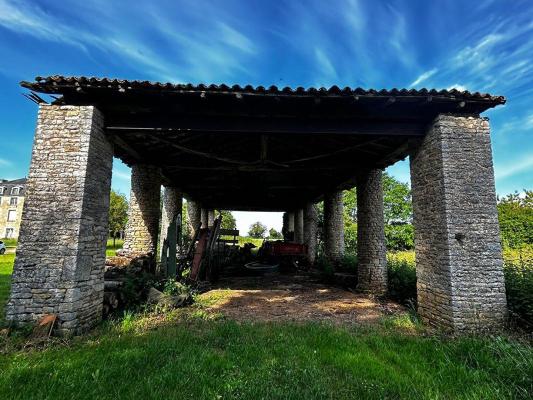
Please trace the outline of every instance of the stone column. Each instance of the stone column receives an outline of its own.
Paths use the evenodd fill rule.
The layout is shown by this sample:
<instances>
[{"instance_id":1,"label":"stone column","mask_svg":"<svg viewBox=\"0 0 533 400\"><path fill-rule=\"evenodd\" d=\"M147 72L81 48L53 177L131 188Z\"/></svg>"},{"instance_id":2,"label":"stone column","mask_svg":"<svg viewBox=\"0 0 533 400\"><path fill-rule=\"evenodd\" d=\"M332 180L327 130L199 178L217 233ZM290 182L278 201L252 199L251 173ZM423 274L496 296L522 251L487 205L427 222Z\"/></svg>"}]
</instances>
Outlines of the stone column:
<instances>
[{"instance_id":1,"label":"stone column","mask_svg":"<svg viewBox=\"0 0 533 400\"><path fill-rule=\"evenodd\" d=\"M303 243L304 239L304 220L303 209L297 209L294 213L294 241L297 243Z\"/></svg>"},{"instance_id":2,"label":"stone column","mask_svg":"<svg viewBox=\"0 0 533 400\"><path fill-rule=\"evenodd\" d=\"M282 218L282 235L284 240L287 241L289 238L288 216L288 212L284 212Z\"/></svg>"},{"instance_id":3,"label":"stone column","mask_svg":"<svg viewBox=\"0 0 533 400\"><path fill-rule=\"evenodd\" d=\"M362 291L370 292L377 295L384 295L387 291L387 281L386 248L384 228L382 173L381 169L371 169L373 170L363 171L359 174L357 181L357 228L358 282L357 288Z\"/></svg>"},{"instance_id":4,"label":"stone column","mask_svg":"<svg viewBox=\"0 0 533 400\"><path fill-rule=\"evenodd\" d=\"M342 191L335 192L326 194L324 198L324 248L326 257L334 264L337 264L342 259L345 250L344 237L343 201Z\"/></svg>"},{"instance_id":5,"label":"stone column","mask_svg":"<svg viewBox=\"0 0 533 400\"><path fill-rule=\"evenodd\" d=\"M294 212L289 212L287 213L288 217L288 228L289 232L294 232L295 226L295 216Z\"/></svg>"},{"instance_id":6,"label":"stone column","mask_svg":"<svg viewBox=\"0 0 533 400\"><path fill-rule=\"evenodd\" d=\"M424 320L435 325L457 331L488 330L502 327L506 317L506 300L500 238L496 204L489 124L485 118L439 115L434 121L423 140L414 148L410 158L414 216L417 277L418 311Z\"/></svg>"},{"instance_id":7,"label":"stone column","mask_svg":"<svg viewBox=\"0 0 533 400\"><path fill-rule=\"evenodd\" d=\"M295 237L295 216L294 212L287 212L287 218L288 236L288 240L290 241L294 241Z\"/></svg>"},{"instance_id":8,"label":"stone column","mask_svg":"<svg viewBox=\"0 0 533 400\"><path fill-rule=\"evenodd\" d=\"M312 265L314 264L316 259L317 243L317 235L318 225L317 227L318 217L317 212L314 203L307 203L304 210L304 242L307 246L308 261Z\"/></svg>"},{"instance_id":9,"label":"stone column","mask_svg":"<svg viewBox=\"0 0 533 400\"><path fill-rule=\"evenodd\" d=\"M187 203L188 227L189 226L190 237L191 241L195 235L195 231L200 223L201 219L201 210L200 205L196 202L192 200L188 200Z\"/></svg>"},{"instance_id":10,"label":"stone column","mask_svg":"<svg viewBox=\"0 0 533 400\"><path fill-rule=\"evenodd\" d=\"M162 256L163 246L164 241L167 239L167 234L168 228L170 224L176 217L182 213L182 194L178 189L174 187L164 186L163 191L163 196L161 216L161 226L159 238L159 251L160 257Z\"/></svg>"},{"instance_id":11,"label":"stone column","mask_svg":"<svg viewBox=\"0 0 533 400\"><path fill-rule=\"evenodd\" d=\"M29 174L26 189L26 196L11 287L11 292L6 311L7 320L17 323L33 322L46 314L56 314L58 318L58 330L62 333L78 333L90 328L101 319L103 303L105 252L108 233L108 219L113 151L113 147L105 135L103 115L93 106L72 106L40 105Z\"/></svg>"},{"instance_id":12,"label":"stone column","mask_svg":"<svg viewBox=\"0 0 533 400\"><path fill-rule=\"evenodd\" d=\"M204 208L201 208L201 221L202 225L201 228L203 229L208 228L209 224L209 221L208 210Z\"/></svg>"},{"instance_id":13,"label":"stone column","mask_svg":"<svg viewBox=\"0 0 533 400\"><path fill-rule=\"evenodd\" d=\"M126 228L125 239L122 253L127 256L134 257L147 254L155 255L158 239L160 208L161 176L159 168L148 165L139 164L133 166L131 170L131 184L130 201L128 213L128 222Z\"/></svg>"},{"instance_id":14,"label":"stone column","mask_svg":"<svg viewBox=\"0 0 533 400\"><path fill-rule=\"evenodd\" d=\"M214 224L215 215L215 211L212 209L208 209L207 212L207 225L208 227L212 227Z\"/></svg>"}]
</instances>

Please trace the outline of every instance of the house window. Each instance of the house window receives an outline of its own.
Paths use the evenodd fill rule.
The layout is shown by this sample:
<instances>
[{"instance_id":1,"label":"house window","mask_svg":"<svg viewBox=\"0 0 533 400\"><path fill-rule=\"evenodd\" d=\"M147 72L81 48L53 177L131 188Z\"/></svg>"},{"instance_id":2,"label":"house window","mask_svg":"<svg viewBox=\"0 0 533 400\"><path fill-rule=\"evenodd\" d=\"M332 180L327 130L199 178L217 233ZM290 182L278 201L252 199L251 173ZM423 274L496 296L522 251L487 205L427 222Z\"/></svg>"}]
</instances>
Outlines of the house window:
<instances>
[{"instance_id":1,"label":"house window","mask_svg":"<svg viewBox=\"0 0 533 400\"><path fill-rule=\"evenodd\" d=\"M0 195L3 195L5 190L5 187L0 187Z\"/></svg>"},{"instance_id":2,"label":"house window","mask_svg":"<svg viewBox=\"0 0 533 400\"><path fill-rule=\"evenodd\" d=\"M20 187L13 187L11 190L11 195L19 195L20 191Z\"/></svg>"},{"instance_id":3,"label":"house window","mask_svg":"<svg viewBox=\"0 0 533 400\"><path fill-rule=\"evenodd\" d=\"M17 206L18 198L16 197L11 197L10 200L10 206Z\"/></svg>"},{"instance_id":4,"label":"house window","mask_svg":"<svg viewBox=\"0 0 533 400\"><path fill-rule=\"evenodd\" d=\"M14 229L12 228L7 228L6 231L5 237L9 239L14 237Z\"/></svg>"},{"instance_id":5,"label":"house window","mask_svg":"<svg viewBox=\"0 0 533 400\"><path fill-rule=\"evenodd\" d=\"M16 221L16 210L9 210L8 213L7 221L9 222L13 222Z\"/></svg>"}]
</instances>

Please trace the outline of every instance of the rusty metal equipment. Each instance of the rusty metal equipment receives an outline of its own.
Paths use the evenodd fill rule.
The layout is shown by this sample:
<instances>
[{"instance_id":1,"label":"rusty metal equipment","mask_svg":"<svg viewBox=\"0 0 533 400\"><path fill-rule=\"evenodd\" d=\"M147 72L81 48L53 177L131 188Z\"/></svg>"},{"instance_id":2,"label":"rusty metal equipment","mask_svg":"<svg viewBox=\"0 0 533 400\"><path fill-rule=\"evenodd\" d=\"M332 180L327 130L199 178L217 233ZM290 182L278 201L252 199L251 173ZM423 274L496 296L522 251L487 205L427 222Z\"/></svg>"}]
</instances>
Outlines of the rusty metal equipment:
<instances>
[{"instance_id":1,"label":"rusty metal equipment","mask_svg":"<svg viewBox=\"0 0 533 400\"><path fill-rule=\"evenodd\" d=\"M299 243L279 240L280 241L271 241L265 240L258 252L258 258L268 264L274 265L279 264L280 270L284 270L307 269L307 246Z\"/></svg>"}]
</instances>

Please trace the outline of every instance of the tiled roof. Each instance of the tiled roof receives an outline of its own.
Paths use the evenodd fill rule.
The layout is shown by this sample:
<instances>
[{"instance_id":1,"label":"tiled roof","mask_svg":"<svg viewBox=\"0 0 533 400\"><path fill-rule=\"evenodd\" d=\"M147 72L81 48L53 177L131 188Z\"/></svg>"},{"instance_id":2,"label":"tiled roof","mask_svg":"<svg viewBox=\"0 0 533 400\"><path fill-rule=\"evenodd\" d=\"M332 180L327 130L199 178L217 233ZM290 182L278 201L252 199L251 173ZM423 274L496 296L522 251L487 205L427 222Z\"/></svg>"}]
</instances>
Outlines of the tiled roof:
<instances>
[{"instance_id":1,"label":"tiled roof","mask_svg":"<svg viewBox=\"0 0 533 400\"><path fill-rule=\"evenodd\" d=\"M228 93L254 95L299 96L317 96L321 97L338 96L389 97L415 97L432 96L462 100L471 100L484 101L493 105L504 104L506 100L503 96L495 96L485 93L462 91L454 89L448 90L424 89L381 89L381 90L332 86L328 88L307 88L299 87L295 88L287 87L279 88L273 85L267 88L260 86L255 87L250 85L243 86L237 85L230 86L225 84L218 85L212 84L208 85L202 84L195 85L191 84L179 84L144 81L89 77L68 77L56 75L45 77L36 77L34 82L21 81L21 86L39 92L53 94L61 93L65 90L77 88L99 88L116 89L120 91L138 90L151 91L198 92Z\"/></svg>"},{"instance_id":2,"label":"tiled roof","mask_svg":"<svg viewBox=\"0 0 533 400\"><path fill-rule=\"evenodd\" d=\"M5 188L3 194L5 196L9 196L11 193L11 189L14 187L20 187L22 188L20 192L19 191L19 195L24 195L25 186L27 179L25 178L21 178L19 179L7 181L2 181L0 178L0 187L1 187Z\"/></svg>"}]
</instances>

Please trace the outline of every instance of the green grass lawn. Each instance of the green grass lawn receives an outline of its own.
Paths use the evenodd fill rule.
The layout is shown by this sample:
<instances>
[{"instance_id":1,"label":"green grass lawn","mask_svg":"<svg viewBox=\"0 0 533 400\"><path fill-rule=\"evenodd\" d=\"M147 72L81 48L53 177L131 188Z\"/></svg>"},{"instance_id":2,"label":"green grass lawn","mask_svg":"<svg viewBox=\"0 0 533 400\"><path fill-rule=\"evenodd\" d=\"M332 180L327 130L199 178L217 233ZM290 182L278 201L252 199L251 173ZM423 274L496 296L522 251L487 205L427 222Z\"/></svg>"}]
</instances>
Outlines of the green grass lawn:
<instances>
[{"instance_id":1,"label":"green grass lawn","mask_svg":"<svg viewBox=\"0 0 533 400\"><path fill-rule=\"evenodd\" d=\"M287 323L238 323L220 318L209 319L203 309L204 303L200 301L193 306L160 316L153 314L128 314L120 320L105 323L92 334L50 344L44 348L23 348L20 337L0 338L0 399L51 399L64 398L87 399L160 399L164 398L193 399L473 399L527 399L532 392L533 362L533 348L528 344L504 337L465 337L455 339L428 334L419 329L414 329L411 320L386 318L378 327L360 327L344 328L310 323L298 325ZM1 288L0 303L5 304L14 255L5 255L0 257Z\"/></svg>"},{"instance_id":2,"label":"green grass lawn","mask_svg":"<svg viewBox=\"0 0 533 400\"><path fill-rule=\"evenodd\" d=\"M106 257L115 256L116 250L118 250L122 248L123 244L123 240L117 239L115 243L115 245L113 245L113 239L108 239L107 242L106 253Z\"/></svg>"},{"instance_id":3,"label":"green grass lawn","mask_svg":"<svg viewBox=\"0 0 533 400\"><path fill-rule=\"evenodd\" d=\"M17 245L17 239L7 239L3 238L5 239L0 239L5 245L7 247L16 247Z\"/></svg>"},{"instance_id":4,"label":"green grass lawn","mask_svg":"<svg viewBox=\"0 0 533 400\"><path fill-rule=\"evenodd\" d=\"M5 307L9 294L11 279L11 275L13 271L14 254L5 254L0 256L0 321L2 321L4 317Z\"/></svg>"}]
</instances>

